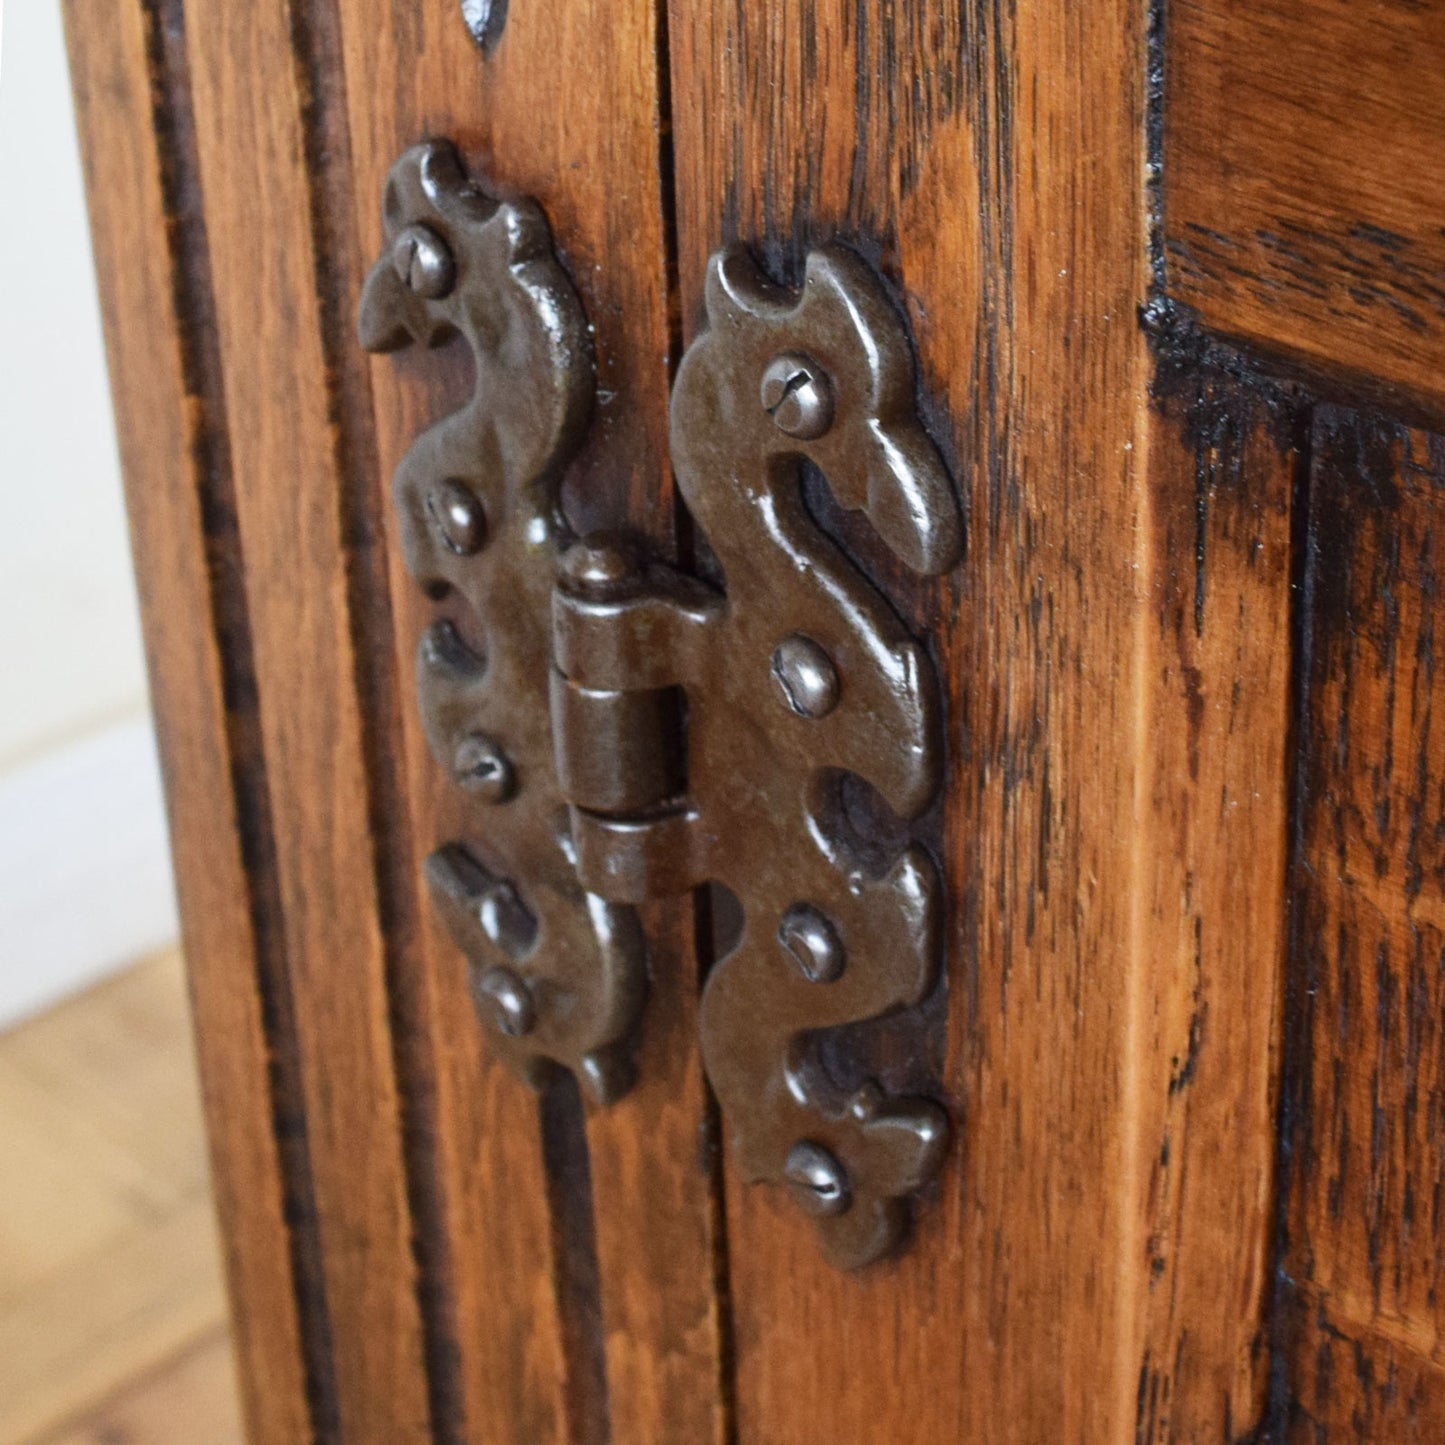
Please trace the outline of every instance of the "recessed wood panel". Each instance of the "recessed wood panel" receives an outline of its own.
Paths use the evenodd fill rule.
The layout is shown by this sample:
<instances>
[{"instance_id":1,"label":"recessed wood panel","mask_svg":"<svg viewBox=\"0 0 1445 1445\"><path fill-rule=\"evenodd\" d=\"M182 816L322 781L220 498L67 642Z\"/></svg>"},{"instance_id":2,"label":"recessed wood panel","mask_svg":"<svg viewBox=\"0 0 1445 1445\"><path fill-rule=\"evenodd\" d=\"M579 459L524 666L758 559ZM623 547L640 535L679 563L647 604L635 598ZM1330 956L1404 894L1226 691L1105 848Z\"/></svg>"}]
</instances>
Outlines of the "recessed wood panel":
<instances>
[{"instance_id":1,"label":"recessed wood panel","mask_svg":"<svg viewBox=\"0 0 1445 1445\"><path fill-rule=\"evenodd\" d=\"M1169 293L1197 310L1205 326L1321 370L1348 388L1366 378L1438 408L1445 399L1445 164L1445 7L1436 0L1170 0L1164 31L1163 217Z\"/></svg>"},{"instance_id":2,"label":"recessed wood panel","mask_svg":"<svg viewBox=\"0 0 1445 1445\"><path fill-rule=\"evenodd\" d=\"M1445 729L1437 654L1445 618L1438 586L1445 566L1445 439L1327 407L1314 425L1305 597L1305 695L1300 729L1302 813L1296 866L1291 1031L1294 1042L1288 1115L1291 1194L1285 1276L1298 1289L1288 1353L1289 1390L1299 1422L1369 1420L1369 1440L1437 1439L1445 1429L1445 1233L1440 1206L1445 1184Z\"/></svg>"}]
</instances>

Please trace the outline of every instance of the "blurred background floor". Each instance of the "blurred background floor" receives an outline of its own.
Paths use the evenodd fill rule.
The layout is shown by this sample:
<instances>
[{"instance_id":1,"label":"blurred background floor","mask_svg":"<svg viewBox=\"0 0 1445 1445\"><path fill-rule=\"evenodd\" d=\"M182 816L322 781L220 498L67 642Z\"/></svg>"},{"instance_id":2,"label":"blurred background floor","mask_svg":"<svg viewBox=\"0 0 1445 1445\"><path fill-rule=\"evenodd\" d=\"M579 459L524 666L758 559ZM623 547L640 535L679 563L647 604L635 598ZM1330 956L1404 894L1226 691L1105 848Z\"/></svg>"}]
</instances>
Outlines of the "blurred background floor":
<instances>
[{"instance_id":1,"label":"blurred background floor","mask_svg":"<svg viewBox=\"0 0 1445 1445\"><path fill-rule=\"evenodd\" d=\"M125 967L176 936L176 921L114 434L58 3L0 4L0 194L26 197L26 226L0 228L0 696L0 1445L227 1445L240 1435L181 964L174 951ZM67 284L42 288L15 270L19 232L45 235L46 262Z\"/></svg>"},{"instance_id":2,"label":"blurred background floor","mask_svg":"<svg viewBox=\"0 0 1445 1445\"><path fill-rule=\"evenodd\" d=\"M229 1445L242 1439L181 959L172 951L152 957L0 1035L0 1445Z\"/></svg>"}]
</instances>

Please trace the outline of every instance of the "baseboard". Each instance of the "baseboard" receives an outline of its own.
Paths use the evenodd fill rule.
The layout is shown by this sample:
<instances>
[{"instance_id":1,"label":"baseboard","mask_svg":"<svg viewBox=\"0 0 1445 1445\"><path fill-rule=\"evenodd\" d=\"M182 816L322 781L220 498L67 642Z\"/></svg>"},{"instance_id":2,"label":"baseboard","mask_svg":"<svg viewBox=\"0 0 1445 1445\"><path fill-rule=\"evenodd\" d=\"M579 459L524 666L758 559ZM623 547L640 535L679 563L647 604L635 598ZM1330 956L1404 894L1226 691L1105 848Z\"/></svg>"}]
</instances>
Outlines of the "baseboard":
<instances>
[{"instance_id":1,"label":"baseboard","mask_svg":"<svg viewBox=\"0 0 1445 1445\"><path fill-rule=\"evenodd\" d=\"M0 1029L123 966L174 941L178 928L161 785L153 732L147 718L123 722L44 755L0 777Z\"/></svg>"}]
</instances>

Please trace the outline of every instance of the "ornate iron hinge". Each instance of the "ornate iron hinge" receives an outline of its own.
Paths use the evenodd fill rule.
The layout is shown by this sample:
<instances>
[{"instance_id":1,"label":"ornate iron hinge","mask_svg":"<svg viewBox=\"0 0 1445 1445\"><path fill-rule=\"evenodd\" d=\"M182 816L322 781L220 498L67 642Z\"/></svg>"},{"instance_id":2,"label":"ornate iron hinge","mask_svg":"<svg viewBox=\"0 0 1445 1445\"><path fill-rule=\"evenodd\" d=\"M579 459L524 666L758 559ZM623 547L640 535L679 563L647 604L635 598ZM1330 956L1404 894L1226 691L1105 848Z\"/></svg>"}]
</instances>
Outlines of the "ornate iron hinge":
<instances>
[{"instance_id":1,"label":"ornate iron hinge","mask_svg":"<svg viewBox=\"0 0 1445 1445\"><path fill-rule=\"evenodd\" d=\"M408 566L441 610L421 641L418 685L428 738L439 761L477 800L473 836L447 841L427 862L432 893L470 963L474 993L509 1063L534 1084L558 1066L574 1070L600 1103L617 1097L631 1080L629 1044L645 999L647 962L636 904L710 883L726 884L745 915L736 945L710 969L701 1006L701 1052L747 1177L785 1183L816 1217L830 1258L852 1268L889 1252L903 1235L909 1197L938 1170L947 1142L948 1116L934 1100L888 1093L874 1081L840 1088L824 1058L832 1032L920 1003L935 985L942 951L942 891L934 861L917 843L888 849L852 824L844 793L860 778L899 820L920 816L940 789L943 745L933 670L885 600L813 521L802 496L801 467L815 465L844 509L862 510L891 551L917 573L943 573L961 555L961 521L945 467L916 415L914 362L902 319L869 266L843 246L812 253L800 296L769 286L740 247L715 256L707 276L707 327L683 356L672 399L671 455L681 493L723 570L721 587L668 568L629 535L575 536L559 505L560 479L586 428L595 380L585 318L533 203L494 200L467 178L452 147L429 141L400 158L386 187L386 251L367 281L361 308L362 343L374 351L465 336L478 366L473 401L420 436L396 471L395 492Z\"/></svg>"}]
</instances>

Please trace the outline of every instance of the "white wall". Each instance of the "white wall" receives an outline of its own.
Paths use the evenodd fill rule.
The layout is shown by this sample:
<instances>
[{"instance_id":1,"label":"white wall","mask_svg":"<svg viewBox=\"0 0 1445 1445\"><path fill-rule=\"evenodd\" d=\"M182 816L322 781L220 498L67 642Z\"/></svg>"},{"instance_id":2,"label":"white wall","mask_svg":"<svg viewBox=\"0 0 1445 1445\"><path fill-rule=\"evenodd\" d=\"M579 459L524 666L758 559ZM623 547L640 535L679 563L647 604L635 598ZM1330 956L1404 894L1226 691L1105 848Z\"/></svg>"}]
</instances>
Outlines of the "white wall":
<instances>
[{"instance_id":1,"label":"white wall","mask_svg":"<svg viewBox=\"0 0 1445 1445\"><path fill-rule=\"evenodd\" d=\"M174 937L174 922L138 624L58 0L6 0L0 20L0 196L6 197L0 227L0 1024Z\"/></svg>"}]
</instances>

